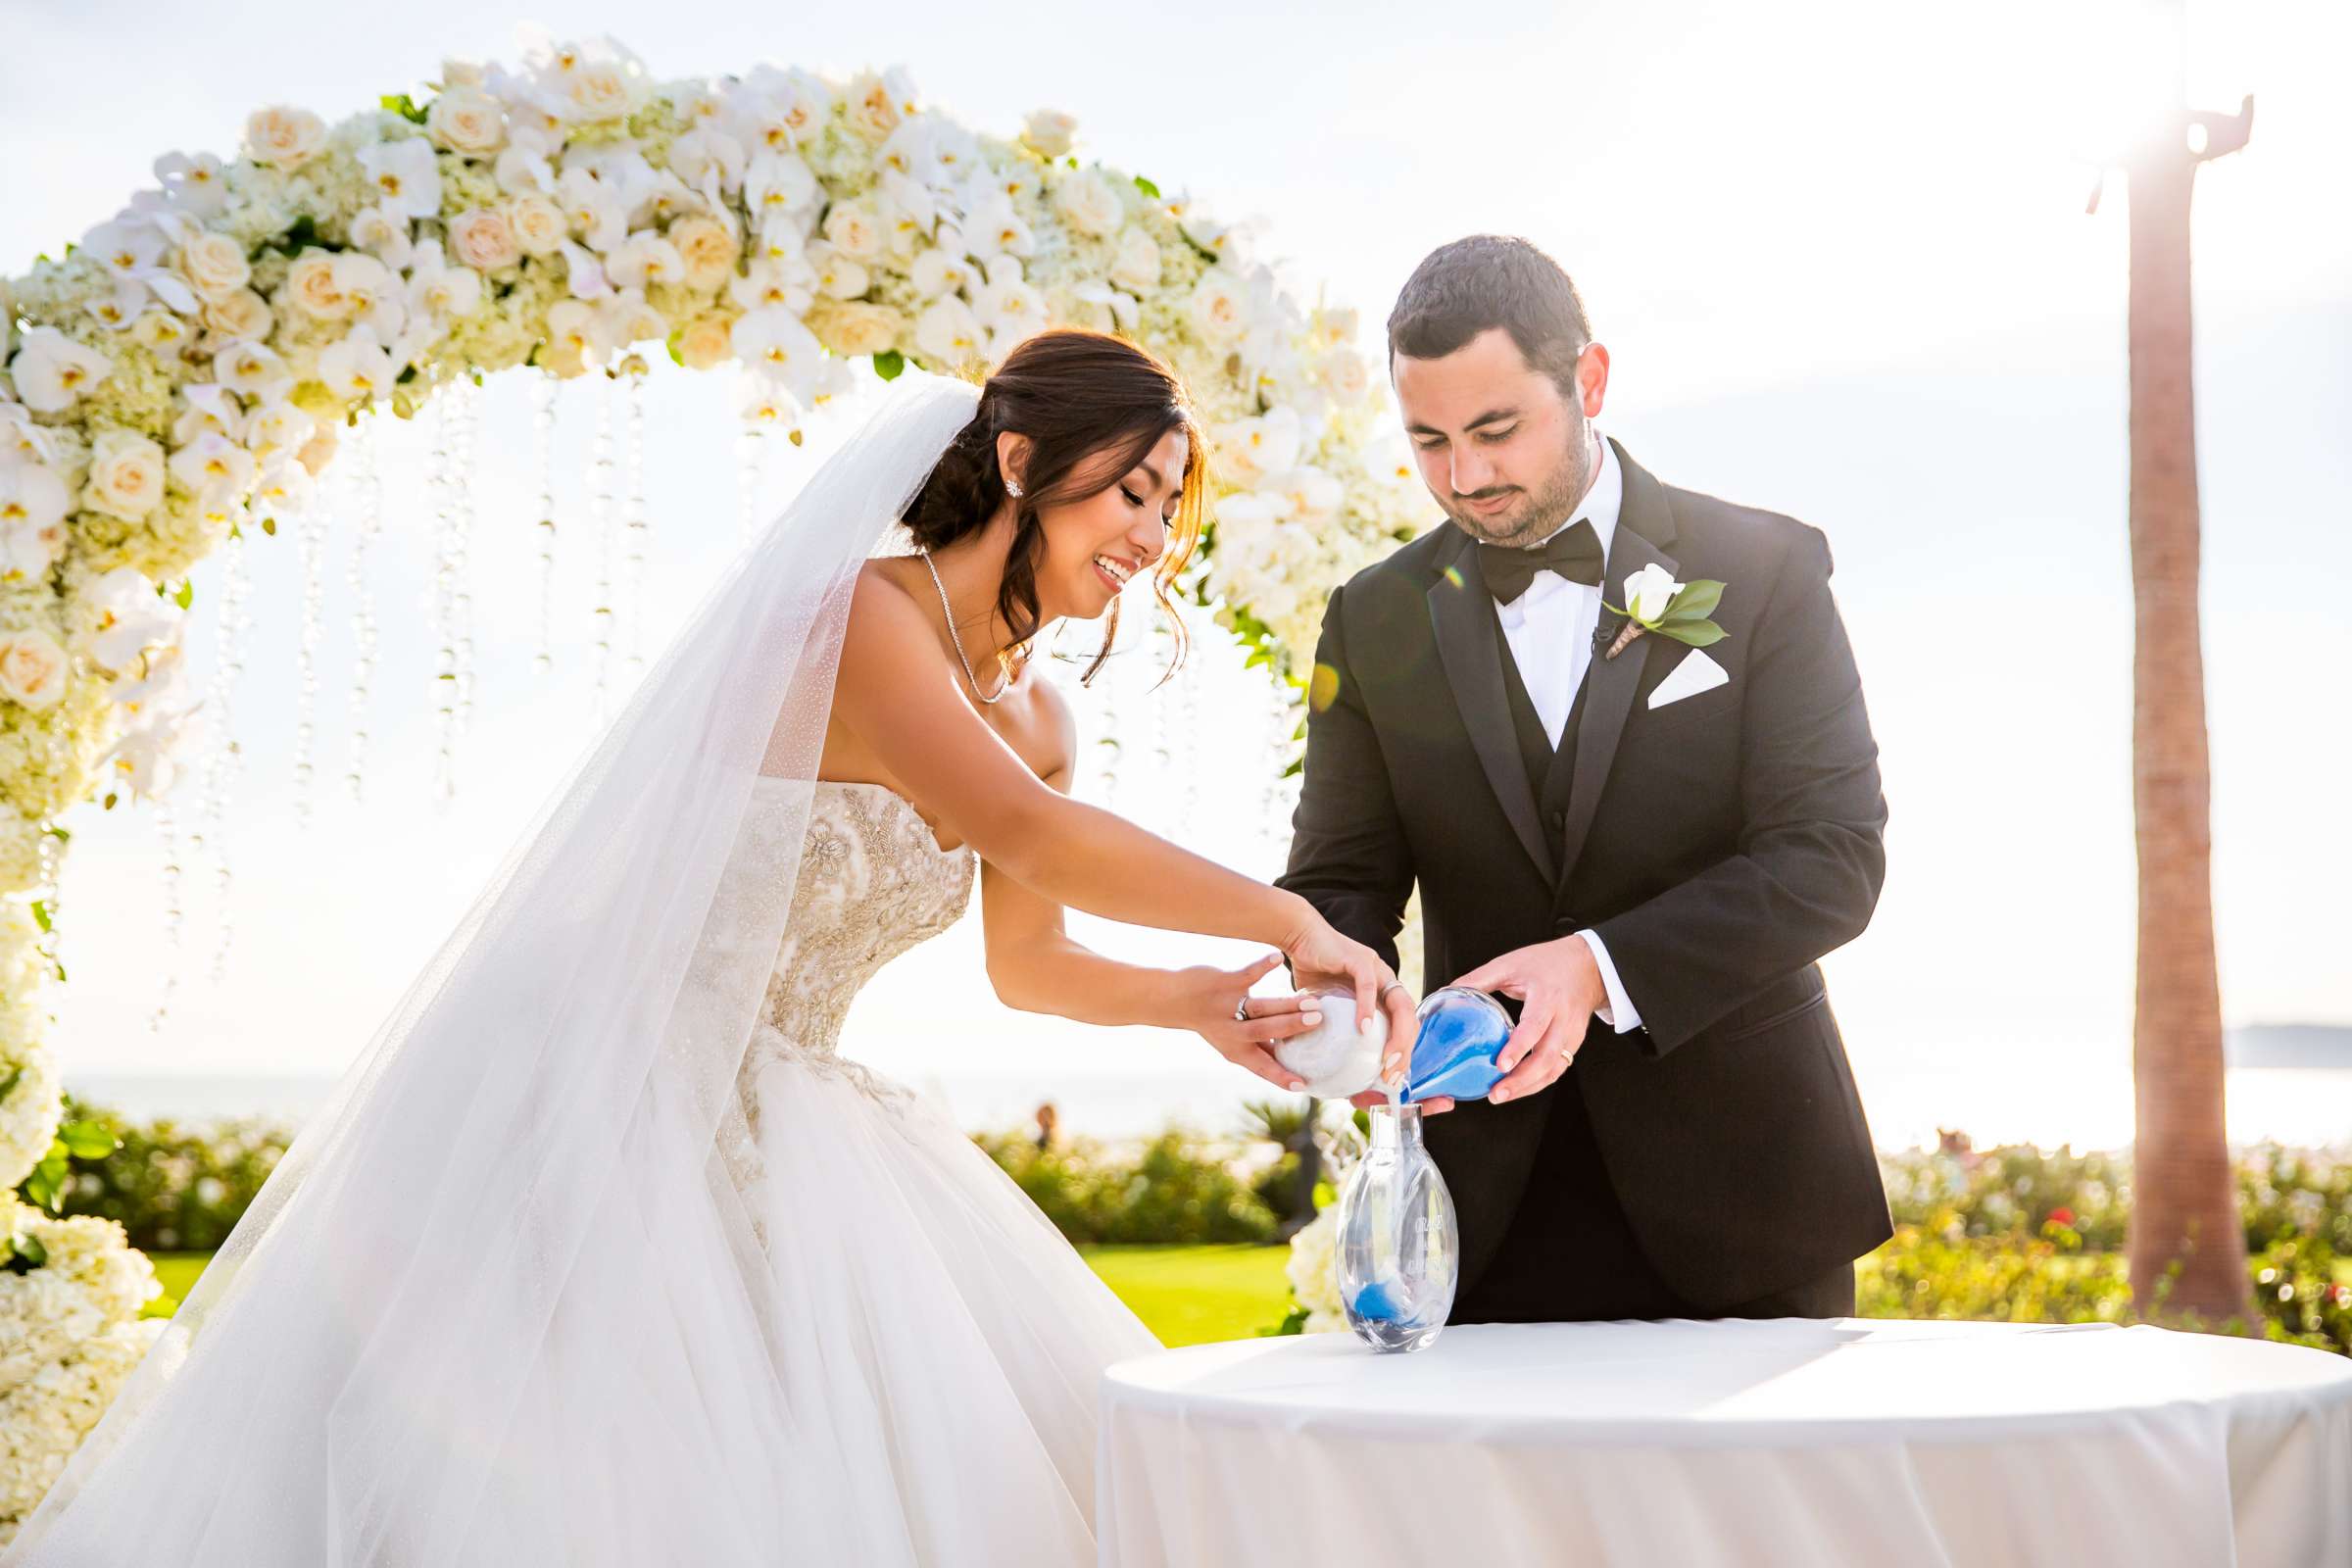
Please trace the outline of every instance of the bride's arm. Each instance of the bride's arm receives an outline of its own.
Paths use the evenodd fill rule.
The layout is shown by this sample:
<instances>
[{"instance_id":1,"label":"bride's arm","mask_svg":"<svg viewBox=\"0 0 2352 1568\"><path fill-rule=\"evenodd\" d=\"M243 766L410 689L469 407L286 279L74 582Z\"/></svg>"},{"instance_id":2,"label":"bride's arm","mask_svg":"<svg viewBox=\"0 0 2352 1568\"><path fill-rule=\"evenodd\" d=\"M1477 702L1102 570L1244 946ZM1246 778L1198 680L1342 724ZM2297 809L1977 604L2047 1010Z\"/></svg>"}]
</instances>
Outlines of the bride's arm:
<instances>
[{"instance_id":1,"label":"bride's arm","mask_svg":"<svg viewBox=\"0 0 2352 1568\"><path fill-rule=\"evenodd\" d=\"M1356 993L1359 1015L1368 1016L1393 974L1370 950L1337 933L1299 897L1238 873L1179 847L1115 814L1064 796L1041 780L973 710L959 690L963 672L944 657L924 612L913 598L869 566L857 583L837 674L833 716L853 731L913 798L999 871L1054 903L1126 922L1269 944L1290 956L1303 986L1311 977L1346 981ZM1409 1039L1410 1012L1392 1020L1392 1039ZM1389 1011L1409 1008L1409 996L1401 989L1389 992Z\"/></svg>"},{"instance_id":2,"label":"bride's arm","mask_svg":"<svg viewBox=\"0 0 2352 1568\"><path fill-rule=\"evenodd\" d=\"M1032 891L984 859L981 875L987 970L998 998L1011 1007L1101 1025L1149 1025L1200 1033L1223 1057L1283 1089L1299 1091L1304 1083L1274 1059L1267 1048L1319 1022L1312 996L1254 998L1248 1021L1235 1019L1236 1004L1256 981L1281 963L1277 954L1234 970L1203 964L1175 970L1110 959L1068 936L1063 906ZM1075 752L1068 707L1056 698L1053 702L1066 759ZM1066 795L1072 774L1067 764L1044 778L1049 786Z\"/></svg>"}]
</instances>

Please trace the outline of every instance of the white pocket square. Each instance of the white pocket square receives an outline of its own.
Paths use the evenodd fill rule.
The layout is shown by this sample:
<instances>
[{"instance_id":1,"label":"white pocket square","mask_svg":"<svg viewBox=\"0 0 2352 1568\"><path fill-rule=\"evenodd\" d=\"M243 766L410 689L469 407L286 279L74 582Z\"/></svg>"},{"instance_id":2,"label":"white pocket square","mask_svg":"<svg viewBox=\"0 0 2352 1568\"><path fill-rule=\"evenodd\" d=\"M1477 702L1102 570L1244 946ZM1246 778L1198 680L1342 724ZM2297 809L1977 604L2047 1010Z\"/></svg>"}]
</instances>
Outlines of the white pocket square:
<instances>
[{"instance_id":1,"label":"white pocket square","mask_svg":"<svg viewBox=\"0 0 2352 1568\"><path fill-rule=\"evenodd\" d=\"M1729 676L1722 666L1699 649L1692 648L1648 696L1646 708L1654 710L1729 683Z\"/></svg>"}]
</instances>

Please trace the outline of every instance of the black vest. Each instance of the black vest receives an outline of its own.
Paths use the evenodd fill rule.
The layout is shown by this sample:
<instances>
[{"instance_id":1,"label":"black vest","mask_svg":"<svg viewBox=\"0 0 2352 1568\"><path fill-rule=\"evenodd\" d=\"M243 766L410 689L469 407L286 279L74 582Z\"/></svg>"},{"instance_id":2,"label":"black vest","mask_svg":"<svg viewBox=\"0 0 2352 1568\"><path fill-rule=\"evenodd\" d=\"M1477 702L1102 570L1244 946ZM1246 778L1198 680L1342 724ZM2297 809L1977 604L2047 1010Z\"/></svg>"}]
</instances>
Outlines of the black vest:
<instances>
[{"instance_id":1,"label":"black vest","mask_svg":"<svg viewBox=\"0 0 2352 1568\"><path fill-rule=\"evenodd\" d=\"M1556 753L1534 707L1497 615L1494 632L1506 695L1523 762L1555 866L1563 854L1565 822L1576 760L1578 734L1585 704L1585 682L1580 682Z\"/></svg>"}]
</instances>

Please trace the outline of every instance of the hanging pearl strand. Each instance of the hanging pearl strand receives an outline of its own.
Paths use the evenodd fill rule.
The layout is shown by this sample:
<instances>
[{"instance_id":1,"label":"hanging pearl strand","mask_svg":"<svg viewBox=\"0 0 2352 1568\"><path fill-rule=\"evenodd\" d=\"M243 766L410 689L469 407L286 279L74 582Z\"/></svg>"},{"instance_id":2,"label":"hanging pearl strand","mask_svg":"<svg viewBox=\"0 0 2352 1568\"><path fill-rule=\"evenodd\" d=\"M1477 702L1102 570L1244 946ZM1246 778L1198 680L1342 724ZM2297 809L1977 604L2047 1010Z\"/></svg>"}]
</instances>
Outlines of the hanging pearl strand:
<instances>
[{"instance_id":1,"label":"hanging pearl strand","mask_svg":"<svg viewBox=\"0 0 2352 1568\"><path fill-rule=\"evenodd\" d=\"M249 582L245 521L225 541L216 618L216 662L204 706L215 736L202 777L201 839L212 848L218 931L208 978L217 983L223 978L232 937L230 893L232 878L224 834L229 795L243 768L243 754L234 733L233 699L244 668L244 652L251 621L246 610Z\"/></svg>"},{"instance_id":2,"label":"hanging pearl strand","mask_svg":"<svg viewBox=\"0 0 2352 1568\"><path fill-rule=\"evenodd\" d=\"M477 437L480 416L479 390L469 375L461 377L448 389L454 395L451 436L452 534L448 551L450 576L448 613L454 682L454 710L449 754L441 760L449 795L455 792L455 743L469 731L475 681L470 552L476 518Z\"/></svg>"},{"instance_id":3,"label":"hanging pearl strand","mask_svg":"<svg viewBox=\"0 0 2352 1568\"><path fill-rule=\"evenodd\" d=\"M433 703L436 749L433 799L445 805L454 795L452 753L456 715L456 658L452 611L454 582L453 562L457 482L453 455L453 427L458 418L457 388L453 383L433 400L433 436L426 476L427 496L433 518L433 572L425 600L435 644Z\"/></svg>"},{"instance_id":4,"label":"hanging pearl strand","mask_svg":"<svg viewBox=\"0 0 2352 1568\"><path fill-rule=\"evenodd\" d=\"M613 491L613 380L609 374L597 384L597 418L590 465L591 519L599 540L599 572L594 609L596 666L593 723L601 730L608 711L614 623L613 560L616 506Z\"/></svg>"},{"instance_id":5,"label":"hanging pearl strand","mask_svg":"<svg viewBox=\"0 0 2352 1568\"><path fill-rule=\"evenodd\" d=\"M539 550L539 591L536 647L532 667L535 675L547 675L552 669L552 638L557 522L555 510L553 441L556 419L557 383L551 375L539 374L531 378L533 411L534 460L537 476L537 523Z\"/></svg>"},{"instance_id":6,"label":"hanging pearl strand","mask_svg":"<svg viewBox=\"0 0 2352 1568\"><path fill-rule=\"evenodd\" d=\"M629 576L628 605L628 655L625 668L632 678L643 671L650 522L645 493L645 383L648 368L642 357L632 354L623 365L626 388L625 418L625 504L626 559Z\"/></svg>"},{"instance_id":7,"label":"hanging pearl strand","mask_svg":"<svg viewBox=\"0 0 2352 1568\"><path fill-rule=\"evenodd\" d=\"M298 651L298 684L294 759L297 820L307 829L315 803L314 780L315 716L319 686L317 653L323 631L323 565L326 526L323 508L306 508L294 520L302 583L302 606Z\"/></svg>"},{"instance_id":8,"label":"hanging pearl strand","mask_svg":"<svg viewBox=\"0 0 2352 1568\"><path fill-rule=\"evenodd\" d=\"M182 963L183 911L181 899L182 844L176 813L168 799L157 799L153 807L157 826L164 839L165 855L162 881L165 937L170 951L163 987L150 1019L150 1032L161 1033L168 1019L170 1007L179 986Z\"/></svg>"},{"instance_id":9,"label":"hanging pearl strand","mask_svg":"<svg viewBox=\"0 0 2352 1568\"><path fill-rule=\"evenodd\" d=\"M351 622L355 651L347 710L349 715L347 784L353 803L364 802L368 740L368 720L378 644L374 598L368 571L371 550L380 530L380 517L373 500L381 493L376 467L374 424L371 419L360 432L346 465L338 465L338 473L348 469L348 490L351 502L353 545L345 581L353 600Z\"/></svg>"},{"instance_id":10,"label":"hanging pearl strand","mask_svg":"<svg viewBox=\"0 0 2352 1568\"><path fill-rule=\"evenodd\" d=\"M766 446L763 427L746 417L739 428L736 444L736 466L739 512L739 547L748 548L754 539L757 523L756 516L765 466Z\"/></svg>"}]
</instances>

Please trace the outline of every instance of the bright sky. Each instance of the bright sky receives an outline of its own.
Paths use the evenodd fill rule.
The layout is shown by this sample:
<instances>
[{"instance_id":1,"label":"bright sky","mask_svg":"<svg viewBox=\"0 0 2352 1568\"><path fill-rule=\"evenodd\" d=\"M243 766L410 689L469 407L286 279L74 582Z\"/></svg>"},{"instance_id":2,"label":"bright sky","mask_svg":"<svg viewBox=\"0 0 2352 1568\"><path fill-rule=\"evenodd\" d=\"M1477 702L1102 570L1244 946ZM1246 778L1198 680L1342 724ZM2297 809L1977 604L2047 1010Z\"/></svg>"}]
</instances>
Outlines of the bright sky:
<instances>
[{"instance_id":1,"label":"bright sky","mask_svg":"<svg viewBox=\"0 0 2352 1568\"><path fill-rule=\"evenodd\" d=\"M1528 233L1572 270L1616 366L1604 425L1661 477L1803 516L1828 530L1881 744L1891 812L1889 883L1872 931L1832 962L1835 994L1866 1095L1906 1137L1941 1103L1989 1123L2021 1099L2074 1096L2127 1109L2132 916L2129 753L2131 614L2124 522L2124 200L2083 216L2095 148L2145 46L2126 4L1922 6L1696 3L1352 8L1343 21L1206 0L1190 7L893 8L703 7L683 30L603 2L536 16L569 34L612 30L663 77L754 64L907 65L926 93L975 125L1008 131L1040 105L1076 114L1084 151L1264 225L1263 249L1377 324L1409 267L1435 243L1482 227ZM166 1033L147 1031L161 951L156 829L147 814L82 812L69 882L68 1070L340 1070L588 735L586 625L595 543L575 524L559 566L560 674L533 685L528 424L519 388L493 397L476 568L481 699L454 810L432 811L423 497L413 489L379 553L375 782L364 813L339 797L350 656L343 530L328 555L318 817L307 835L288 826L298 577L289 537L264 545L239 733L251 764L228 827L237 944L225 984L203 980L214 926L209 885L191 874L189 972ZM2260 97L2252 148L2202 172L2197 195L2198 374L2222 970L2229 1020L2352 1022L2341 888L2352 880L2352 842L2334 828L2352 760L2339 684L2352 624L2352 214L2336 199L2352 118L2338 78L2352 18L2340 5L2192 6L2191 95L2205 108ZM289 25L282 8L222 0L202 27L158 29L142 7L0 5L11 47L0 61L0 272L104 220L167 149L229 151L251 107L289 100L333 118L433 75L444 54L512 58L514 12L439 0L338 12L331 28ZM854 1025L874 1058L918 1071L997 1061L1035 1074L1200 1064L1199 1042L1044 1024L995 1007L967 931L909 963L961 995L943 1032L933 984L877 993ZM681 617L735 537L724 390L673 376L657 399L649 462L658 532L648 648ZM1261 724L1182 727L1134 683L1118 695L1130 781L1159 736L1188 761L1154 810L1192 791L1200 848L1270 873L1282 837L1263 817ZM1229 660L1206 659L1195 714L1251 701ZM1201 946L1118 931L1121 952L1194 961ZM594 414L570 397L564 441L576 454Z\"/></svg>"}]
</instances>

